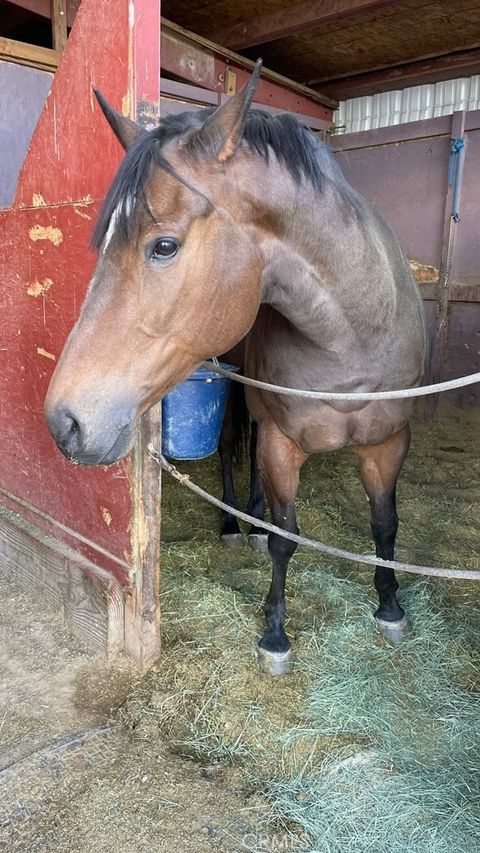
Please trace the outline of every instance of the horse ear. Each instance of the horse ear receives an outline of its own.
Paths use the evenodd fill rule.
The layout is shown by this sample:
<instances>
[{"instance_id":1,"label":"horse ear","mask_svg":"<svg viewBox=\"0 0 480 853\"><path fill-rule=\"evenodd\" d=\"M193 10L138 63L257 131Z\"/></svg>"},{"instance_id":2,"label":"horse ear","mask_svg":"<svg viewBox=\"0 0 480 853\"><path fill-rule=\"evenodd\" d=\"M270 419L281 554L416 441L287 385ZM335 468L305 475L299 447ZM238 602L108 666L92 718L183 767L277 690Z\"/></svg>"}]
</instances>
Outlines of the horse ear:
<instances>
[{"instance_id":1,"label":"horse ear","mask_svg":"<svg viewBox=\"0 0 480 853\"><path fill-rule=\"evenodd\" d=\"M247 116L257 85L263 64L262 60L258 58L253 72L246 86L215 111L195 134L188 139L187 146L192 152L222 161L229 159L233 154L242 136Z\"/></svg>"},{"instance_id":2,"label":"horse ear","mask_svg":"<svg viewBox=\"0 0 480 853\"><path fill-rule=\"evenodd\" d=\"M129 148L130 146L140 134L145 132L143 128L111 107L99 90L93 88L93 91L103 113L114 133L125 150Z\"/></svg>"}]
</instances>

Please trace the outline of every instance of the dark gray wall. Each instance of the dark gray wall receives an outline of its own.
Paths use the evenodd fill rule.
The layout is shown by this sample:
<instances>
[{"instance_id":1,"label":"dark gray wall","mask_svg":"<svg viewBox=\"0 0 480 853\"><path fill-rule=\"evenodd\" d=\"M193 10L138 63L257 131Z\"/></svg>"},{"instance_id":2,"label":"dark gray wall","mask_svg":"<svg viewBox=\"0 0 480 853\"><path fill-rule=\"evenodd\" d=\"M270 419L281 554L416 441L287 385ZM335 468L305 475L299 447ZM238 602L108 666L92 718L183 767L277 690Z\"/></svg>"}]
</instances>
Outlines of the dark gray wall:
<instances>
[{"instance_id":1,"label":"dark gray wall","mask_svg":"<svg viewBox=\"0 0 480 853\"><path fill-rule=\"evenodd\" d=\"M9 62L0 61L0 207L8 207L13 200L18 174L43 105L49 91L53 75L51 73Z\"/></svg>"}]
</instances>

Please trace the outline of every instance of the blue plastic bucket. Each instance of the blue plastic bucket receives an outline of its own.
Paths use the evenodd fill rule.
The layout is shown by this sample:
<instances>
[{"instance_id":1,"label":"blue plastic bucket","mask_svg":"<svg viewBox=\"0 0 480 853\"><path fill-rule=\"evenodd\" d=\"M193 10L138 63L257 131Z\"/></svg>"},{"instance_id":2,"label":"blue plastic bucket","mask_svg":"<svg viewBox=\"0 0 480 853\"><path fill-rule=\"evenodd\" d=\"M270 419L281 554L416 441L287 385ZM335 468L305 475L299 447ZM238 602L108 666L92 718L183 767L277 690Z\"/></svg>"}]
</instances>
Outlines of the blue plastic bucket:
<instances>
[{"instance_id":1,"label":"blue plastic bucket","mask_svg":"<svg viewBox=\"0 0 480 853\"><path fill-rule=\"evenodd\" d=\"M230 380L206 368L200 367L164 397L162 407L162 452L166 457L182 460L201 459L213 454L217 449L228 396ZM239 369L222 363L223 368L236 371Z\"/></svg>"}]
</instances>

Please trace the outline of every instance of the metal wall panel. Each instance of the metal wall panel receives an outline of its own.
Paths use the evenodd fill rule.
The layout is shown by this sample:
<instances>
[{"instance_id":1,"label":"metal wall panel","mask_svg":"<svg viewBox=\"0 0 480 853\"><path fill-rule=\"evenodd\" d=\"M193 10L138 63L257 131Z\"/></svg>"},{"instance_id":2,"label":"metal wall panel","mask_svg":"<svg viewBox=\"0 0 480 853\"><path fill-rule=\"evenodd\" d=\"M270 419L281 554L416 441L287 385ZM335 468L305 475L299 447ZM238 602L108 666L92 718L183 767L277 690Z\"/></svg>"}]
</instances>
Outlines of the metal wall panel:
<instances>
[{"instance_id":1,"label":"metal wall panel","mask_svg":"<svg viewBox=\"0 0 480 853\"><path fill-rule=\"evenodd\" d=\"M342 101L334 114L334 120L338 133L349 133L389 126L451 114L456 111L480 109L480 74L472 77L445 81L434 84L429 84Z\"/></svg>"},{"instance_id":2,"label":"metal wall panel","mask_svg":"<svg viewBox=\"0 0 480 853\"><path fill-rule=\"evenodd\" d=\"M33 131L50 88L53 75L48 72L10 62L0 60L0 207L8 206L12 201L19 170L25 155Z\"/></svg>"}]
</instances>

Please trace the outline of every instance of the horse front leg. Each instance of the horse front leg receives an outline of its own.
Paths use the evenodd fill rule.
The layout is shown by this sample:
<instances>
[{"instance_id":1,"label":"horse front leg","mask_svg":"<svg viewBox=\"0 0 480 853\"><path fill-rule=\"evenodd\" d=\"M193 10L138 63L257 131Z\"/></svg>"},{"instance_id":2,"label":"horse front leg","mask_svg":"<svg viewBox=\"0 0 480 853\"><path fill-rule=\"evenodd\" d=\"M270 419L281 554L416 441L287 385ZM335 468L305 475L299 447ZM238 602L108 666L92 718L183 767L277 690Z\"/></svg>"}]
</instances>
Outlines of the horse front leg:
<instances>
[{"instance_id":1,"label":"horse front leg","mask_svg":"<svg viewBox=\"0 0 480 853\"><path fill-rule=\"evenodd\" d=\"M298 533L294 504L298 486L300 468L307 457L292 440L286 437L272 421L262 421L258 428L257 464L260 470L273 523L285 530L294 533ZM272 578L270 588L264 604L266 627L258 647L258 657L260 669L265 673L273 676L288 673L292 667L291 645L285 631L285 585L288 563L296 549L297 545L277 534L269 533L268 546L272 562Z\"/></svg>"},{"instance_id":2,"label":"horse front leg","mask_svg":"<svg viewBox=\"0 0 480 853\"><path fill-rule=\"evenodd\" d=\"M372 532L376 548L376 555L382 559L393 560L395 539L398 527L398 518L396 510L396 486L397 478L410 445L410 429L408 424L380 445L362 446L354 448L360 459L360 476L370 503ZM379 607L375 613L377 628L387 641L394 645L401 643L412 631L404 611L399 604L396 595L399 586L393 569L377 566L374 577L374 583L379 599Z\"/></svg>"}]
</instances>

